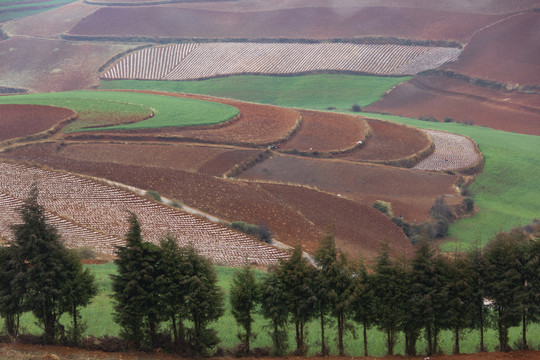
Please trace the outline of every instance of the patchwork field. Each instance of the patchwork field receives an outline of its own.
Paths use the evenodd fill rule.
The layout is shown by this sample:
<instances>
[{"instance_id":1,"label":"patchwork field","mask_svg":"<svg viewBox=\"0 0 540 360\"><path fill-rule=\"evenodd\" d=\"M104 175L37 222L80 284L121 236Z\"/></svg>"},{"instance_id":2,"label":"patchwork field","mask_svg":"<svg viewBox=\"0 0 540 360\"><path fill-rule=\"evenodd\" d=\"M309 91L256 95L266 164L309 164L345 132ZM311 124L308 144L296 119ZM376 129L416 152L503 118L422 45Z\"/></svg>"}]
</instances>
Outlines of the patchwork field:
<instances>
[{"instance_id":1,"label":"patchwork field","mask_svg":"<svg viewBox=\"0 0 540 360\"><path fill-rule=\"evenodd\" d=\"M241 74L289 74L327 71L353 73L366 73L378 75L405 76L436 68L444 63L455 60L460 54L460 49L453 48L380 44L327 43L315 44L249 43L228 43L191 43L143 49L130 54L115 64L101 76L105 80L118 79L177 80L200 79Z\"/></svg>"}]
</instances>

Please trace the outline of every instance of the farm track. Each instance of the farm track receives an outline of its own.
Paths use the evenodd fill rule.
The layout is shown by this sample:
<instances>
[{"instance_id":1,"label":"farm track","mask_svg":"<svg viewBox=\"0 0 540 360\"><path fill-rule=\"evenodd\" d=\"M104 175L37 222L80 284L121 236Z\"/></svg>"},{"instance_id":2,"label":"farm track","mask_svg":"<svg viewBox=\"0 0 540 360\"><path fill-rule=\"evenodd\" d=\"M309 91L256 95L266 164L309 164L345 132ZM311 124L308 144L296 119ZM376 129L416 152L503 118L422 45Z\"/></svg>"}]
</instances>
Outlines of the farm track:
<instances>
[{"instance_id":1,"label":"farm track","mask_svg":"<svg viewBox=\"0 0 540 360\"><path fill-rule=\"evenodd\" d=\"M156 243L167 233L175 234L180 245L193 244L201 254L212 259L215 263L232 266L241 266L246 258L251 263L261 266L268 266L287 256L285 253L270 246L252 239L242 234L200 218L151 201L127 191L69 174L43 170L38 168L4 163L0 163L0 179L1 193L12 195L21 201L29 192L31 183L36 182L40 193L39 201L46 209L59 217L72 219L78 226L69 221L65 222L51 215L51 221L59 225L67 236L67 244L74 246L89 246L101 254L112 255L118 242L128 230L127 218L128 212L134 212L138 217L146 240ZM4 215L11 219L18 202L5 197L4 206L0 207ZM104 232L103 237L95 236L99 232ZM3 228L2 233L9 232L9 229Z\"/></svg>"}]
</instances>

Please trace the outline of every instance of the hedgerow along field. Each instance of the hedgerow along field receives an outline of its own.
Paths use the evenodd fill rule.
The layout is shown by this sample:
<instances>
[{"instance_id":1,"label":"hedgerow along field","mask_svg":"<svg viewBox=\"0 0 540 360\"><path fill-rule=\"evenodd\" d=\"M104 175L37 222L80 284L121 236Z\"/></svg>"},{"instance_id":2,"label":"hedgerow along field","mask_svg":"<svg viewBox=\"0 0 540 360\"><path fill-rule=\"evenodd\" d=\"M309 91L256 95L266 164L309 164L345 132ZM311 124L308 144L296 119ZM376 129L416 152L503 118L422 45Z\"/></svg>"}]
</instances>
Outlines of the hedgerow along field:
<instances>
[{"instance_id":1,"label":"hedgerow along field","mask_svg":"<svg viewBox=\"0 0 540 360\"><path fill-rule=\"evenodd\" d=\"M107 335L112 336L119 336L120 327L113 321L112 314L113 309L110 295L112 294L110 275L116 273L116 265L112 263L103 265L87 265L95 276L98 289L98 294L89 306L81 310L82 319L87 326L86 335L99 337ZM239 329L231 312L228 296L235 268L215 266L218 277L218 285L226 291L225 303L226 313L215 323L210 326L218 331L218 335L221 340L219 346L225 349L231 349L240 343L236 335ZM385 334L374 328L368 331L368 347L370 356L382 356L386 355ZM254 332L259 336L252 342L252 347L271 347L271 339L266 327L267 321L258 313L255 317ZM349 356L363 356L363 346L361 336L362 329L355 325L356 332L359 337L355 340L350 332L346 336L346 351ZM309 355L315 355L320 349L320 326L317 320L313 320L308 327L308 343L310 347ZM461 341L462 353L473 353L477 351L477 345L479 336L476 330L466 334ZM31 314L25 313L21 320L21 326L27 333L39 334L43 331L35 325L35 320ZM540 324L530 324L528 330L531 348L536 348L540 346ZM443 331L440 336L439 344L445 353L450 354L452 350L453 341L451 332ZM485 340L488 351L493 351L498 343L497 334L492 328L485 332ZM326 330L331 354L337 353L335 341L336 333L334 326L330 325ZM294 350L294 327L291 323L288 330L289 350ZM404 342L403 335L399 334L395 349L397 354L403 354ZM511 328L510 334L511 344L520 336L520 327ZM417 348L420 354L425 351L426 345L422 335L417 344ZM255 270L257 278L261 279L264 275L263 271ZM65 324L69 324L70 319L65 319ZM0 326L4 325L1 318Z\"/></svg>"},{"instance_id":2,"label":"hedgerow along field","mask_svg":"<svg viewBox=\"0 0 540 360\"><path fill-rule=\"evenodd\" d=\"M19 95L0 97L0 103L50 105L72 109L79 114L79 119L62 130L68 132L91 130L96 130L103 126L108 130L127 130L168 127L206 125L211 125L229 120L239 114L238 110L232 106L199 100L169 97L149 94L116 92L86 91L70 91L72 92L49 93L26 95Z\"/></svg>"},{"instance_id":3,"label":"hedgerow along field","mask_svg":"<svg viewBox=\"0 0 540 360\"><path fill-rule=\"evenodd\" d=\"M329 74L319 74L317 75L295 76L240 76L193 81L148 81L128 80L102 81L100 88L105 89L155 90L209 95L219 97L232 98L247 101L289 107L296 107L317 110L328 110L328 108L335 108L342 111L349 109L356 103L362 107L366 106L378 100L389 90L397 84L408 81L411 77L384 77L353 75Z\"/></svg>"},{"instance_id":4,"label":"hedgerow along field","mask_svg":"<svg viewBox=\"0 0 540 360\"><path fill-rule=\"evenodd\" d=\"M484 244L498 231L510 229L515 226L527 224L540 215L540 196L537 191L540 186L540 165L537 160L540 156L540 147L536 136L518 134L494 130L489 128L452 123L429 122L408 118L367 113L360 113L364 116L406 124L426 129L440 130L468 136L478 144L485 157L484 169L471 186L479 212L473 217L461 220L451 225L449 235L452 240L442 245L442 250L453 251L458 247L464 250L477 242ZM397 84L410 78L389 78L340 75L309 75L311 76L282 77L245 76L198 81L138 81L134 80L102 82L104 88L130 88L203 93L263 103L273 103L277 105L320 110L324 110L331 106L338 111L350 111L351 106L356 103L363 107L380 99L391 87L384 88L383 83L389 85L393 80ZM367 84L379 84L378 91L373 91ZM244 89L254 90L249 92Z\"/></svg>"}]
</instances>

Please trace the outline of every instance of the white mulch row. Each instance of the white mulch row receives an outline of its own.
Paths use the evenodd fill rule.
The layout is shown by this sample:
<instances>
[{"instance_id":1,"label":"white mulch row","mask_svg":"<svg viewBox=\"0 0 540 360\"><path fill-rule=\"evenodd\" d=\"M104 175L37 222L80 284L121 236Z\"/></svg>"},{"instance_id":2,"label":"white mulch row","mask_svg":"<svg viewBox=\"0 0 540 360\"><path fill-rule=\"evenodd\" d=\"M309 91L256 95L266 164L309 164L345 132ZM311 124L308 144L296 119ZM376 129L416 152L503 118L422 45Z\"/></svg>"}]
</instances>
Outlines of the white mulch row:
<instances>
[{"instance_id":1,"label":"white mulch row","mask_svg":"<svg viewBox=\"0 0 540 360\"><path fill-rule=\"evenodd\" d=\"M455 60L462 51L454 48L382 44L322 43L318 44L288 43L205 43L203 44L191 44L173 45L140 50L119 61L101 77L108 79L135 79L180 80L194 79L245 73L284 74L318 71L344 71L363 72L378 75L413 75L419 72L438 67L444 63Z\"/></svg>"},{"instance_id":2,"label":"white mulch row","mask_svg":"<svg viewBox=\"0 0 540 360\"><path fill-rule=\"evenodd\" d=\"M424 130L431 138L435 145L435 150L433 154L416 165L413 169L426 170L433 170L442 171L463 169L471 166L477 163L480 159L481 155L477 152L476 147L473 141L465 136L434 130Z\"/></svg>"},{"instance_id":3,"label":"white mulch row","mask_svg":"<svg viewBox=\"0 0 540 360\"><path fill-rule=\"evenodd\" d=\"M153 202L131 192L72 175L20 165L0 163L0 235L11 236L10 224L19 221L17 210L28 195L33 182L38 183L39 201L47 211L47 216L50 222L57 226L67 245L73 247L88 246L103 254L114 254L115 246L123 243L123 238L128 229L128 211L135 213L140 221L144 239L156 243L168 232L176 236L180 245L193 244L201 254L213 259L214 263L235 266L242 266L245 258L251 263L264 266L276 263L278 259L287 257L286 253L264 243L259 242L241 233L173 208Z\"/></svg>"}]
</instances>

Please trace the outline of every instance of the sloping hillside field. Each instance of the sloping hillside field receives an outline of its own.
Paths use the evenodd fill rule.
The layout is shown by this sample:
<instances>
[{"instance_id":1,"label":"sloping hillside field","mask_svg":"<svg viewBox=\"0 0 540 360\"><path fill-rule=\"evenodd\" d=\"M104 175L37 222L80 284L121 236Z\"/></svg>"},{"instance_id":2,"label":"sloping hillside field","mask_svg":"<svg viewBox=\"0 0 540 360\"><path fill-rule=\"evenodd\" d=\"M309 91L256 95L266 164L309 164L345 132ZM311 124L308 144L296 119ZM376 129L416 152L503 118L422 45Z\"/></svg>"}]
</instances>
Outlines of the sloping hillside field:
<instances>
[{"instance_id":1,"label":"sloping hillside field","mask_svg":"<svg viewBox=\"0 0 540 360\"><path fill-rule=\"evenodd\" d=\"M129 55L117 63L102 75L103 79L179 80L207 78L247 73L256 74L284 74L305 73L321 71L332 71L366 73L382 75L405 76L436 68L446 62L455 60L461 51L455 48L377 44L330 43L312 44L249 43L189 43L185 44L143 49Z\"/></svg>"}]
</instances>

